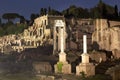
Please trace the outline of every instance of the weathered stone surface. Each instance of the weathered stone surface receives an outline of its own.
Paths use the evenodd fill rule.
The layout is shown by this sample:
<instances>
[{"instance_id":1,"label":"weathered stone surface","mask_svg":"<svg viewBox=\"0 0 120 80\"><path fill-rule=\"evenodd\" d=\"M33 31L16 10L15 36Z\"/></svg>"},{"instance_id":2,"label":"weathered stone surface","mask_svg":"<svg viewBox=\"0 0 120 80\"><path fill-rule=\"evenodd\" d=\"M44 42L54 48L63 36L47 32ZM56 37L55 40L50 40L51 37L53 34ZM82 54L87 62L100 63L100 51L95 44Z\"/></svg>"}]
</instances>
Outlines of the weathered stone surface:
<instances>
[{"instance_id":1,"label":"weathered stone surface","mask_svg":"<svg viewBox=\"0 0 120 80\"><path fill-rule=\"evenodd\" d=\"M89 54L89 55L91 59L92 60L96 60L94 61L99 62L106 61L107 57L106 59L106 54L103 52L94 51Z\"/></svg>"},{"instance_id":2,"label":"weathered stone surface","mask_svg":"<svg viewBox=\"0 0 120 80\"><path fill-rule=\"evenodd\" d=\"M50 63L48 62L34 62L33 64L33 68L36 72L37 73L52 73L52 68Z\"/></svg>"},{"instance_id":3,"label":"weathered stone surface","mask_svg":"<svg viewBox=\"0 0 120 80\"><path fill-rule=\"evenodd\" d=\"M105 19L97 19L96 22L95 31L92 35L92 42L97 44L95 46L95 44L93 45L99 49L110 51L115 50L115 49L120 50L120 36L119 38L120 34L120 29L119 25L120 27L120 22L117 22L116 25L114 24L115 22L110 23L112 22Z\"/></svg>"},{"instance_id":4,"label":"weathered stone surface","mask_svg":"<svg viewBox=\"0 0 120 80\"><path fill-rule=\"evenodd\" d=\"M120 57L120 50L115 49L113 50L112 51L114 58L119 59Z\"/></svg>"},{"instance_id":5,"label":"weathered stone surface","mask_svg":"<svg viewBox=\"0 0 120 80\"><path fill-rule=\"evenodd\" d=\"M95 66L91 63L81 63L77 66L76 67L76 75L80 75L81 72L85 72L83 73L87 76L91 76L95 75Z\"/></svg>"}]
</instances>

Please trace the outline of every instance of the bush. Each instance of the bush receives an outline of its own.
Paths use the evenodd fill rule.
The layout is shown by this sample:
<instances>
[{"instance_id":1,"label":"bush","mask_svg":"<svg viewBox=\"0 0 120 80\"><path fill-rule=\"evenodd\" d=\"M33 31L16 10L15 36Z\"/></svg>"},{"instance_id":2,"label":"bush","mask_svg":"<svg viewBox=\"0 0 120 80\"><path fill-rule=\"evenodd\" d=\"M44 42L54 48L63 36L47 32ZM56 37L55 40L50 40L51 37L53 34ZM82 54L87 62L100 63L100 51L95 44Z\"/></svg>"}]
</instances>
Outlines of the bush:
<instances>
[{"instance_id":1,"label":"bush","mask_svg":"<svg viewBox=\"0 0 120 80\"><path fill-rule=\"evenodd\" d=\"M62 72L62 68L63 64L64 63L60 62L57 64L58 71L61 73Z\"/></svg>"}]
</instances>

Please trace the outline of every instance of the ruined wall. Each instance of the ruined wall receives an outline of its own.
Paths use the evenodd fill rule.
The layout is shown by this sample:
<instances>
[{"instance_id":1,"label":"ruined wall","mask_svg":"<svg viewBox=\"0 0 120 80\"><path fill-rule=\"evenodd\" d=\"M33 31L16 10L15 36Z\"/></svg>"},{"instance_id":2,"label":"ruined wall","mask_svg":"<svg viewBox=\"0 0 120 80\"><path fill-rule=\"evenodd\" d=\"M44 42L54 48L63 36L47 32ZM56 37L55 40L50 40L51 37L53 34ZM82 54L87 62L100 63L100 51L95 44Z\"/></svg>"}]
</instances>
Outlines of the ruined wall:
<instances>
[{"instance_id":1,"label":"ruined wall","mask_svg":"<svg viewBox=\"0 0 120 80\"><path fill-rule=\"evenodd\" d=\"M87 36L87 40L88 44L87 42L88 50L91 50L92 40L92 34L94 30L94 20L92 19L73 19L75 18L67 20L66 21L68 26L67 27L68 35L68 39L67 37L68 41L67 45L69 49L73 49L76 50L74 49L78 50L82 50L83 48L83 35L86 34ZM75 46L74 48L72 47ZM74 43L71 43L72 42Z\"/></svg>"},{"instance_id":2,"label":"ruined wall","mask_svg":"<svg viewBox=\"0 0 120 80\"><path fill-rule=\"evenodd\" d=\"M120 50L120 36L119 38L120 34L120 26L116 27L118 26L114 27L111 26L113 26L113 23L110 23L112 22L105 19L97 19L96 22L95 30L93 34L92 35L92 41L95 47L97 46L98 49L106 50L111 51L116 50L114 49ZM115 20L114 22L114 26L115 26ZM117 23L116 25L118 25Z\"/></svg>"}]
</instances>

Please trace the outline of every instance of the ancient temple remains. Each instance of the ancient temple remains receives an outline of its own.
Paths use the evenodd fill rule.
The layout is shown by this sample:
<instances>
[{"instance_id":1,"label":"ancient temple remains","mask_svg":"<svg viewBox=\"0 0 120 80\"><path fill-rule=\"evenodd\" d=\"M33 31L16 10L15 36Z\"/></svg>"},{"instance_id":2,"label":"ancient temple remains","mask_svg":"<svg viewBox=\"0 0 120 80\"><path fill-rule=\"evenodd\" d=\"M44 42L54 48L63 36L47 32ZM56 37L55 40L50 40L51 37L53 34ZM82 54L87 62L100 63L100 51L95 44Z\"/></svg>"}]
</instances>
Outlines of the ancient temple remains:
<instances>
[{"instance_id":1,"label":"ancient temple remains","mask_svg":"<svg viewBox=\"0 0 120 80\"><path fill-rule=\"evenodd\" d=\"M59 43L60 47L59 60L57 63L57 64L54 65L55 71L55 73L59 73L70 74L71 72L71 65L69 64L68 63L66 59L66 53L64 52L65 46L64 48L65 40L64 36L65 30L63 27L64 27L64 24L62 20L56 20L55 22L55 26L58 27L59 27L60 31L59 29L60 33L60 36L57 38L60 39L60 45Z\"/></svg>"}]
</instances>

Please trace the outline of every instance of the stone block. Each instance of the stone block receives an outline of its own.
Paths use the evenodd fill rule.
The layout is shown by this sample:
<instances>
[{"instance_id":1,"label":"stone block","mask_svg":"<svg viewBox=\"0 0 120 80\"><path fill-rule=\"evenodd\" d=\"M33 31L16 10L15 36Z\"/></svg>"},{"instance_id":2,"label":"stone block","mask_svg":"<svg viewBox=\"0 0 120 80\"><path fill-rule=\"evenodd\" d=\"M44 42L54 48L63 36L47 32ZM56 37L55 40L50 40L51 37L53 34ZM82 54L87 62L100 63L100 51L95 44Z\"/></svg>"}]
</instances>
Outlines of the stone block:
<instances>
[{"instance_id":1,"label":"stone block","mask_svg":"<svg viewBox=\"0 0 120 80\"><path fill-rule=\"evenodd\" d=\"M62 73L69 74L71 74L71 65L69 64L64 64L62 68Z\"/></svg>"},{"instance_id":2,"label":"stone block","mask_svg":"<svg viewBox=\"0 0 120 80\"><path fill-rule=\"evenodd\" d=\"M76 67L76 75L80 75L80 72L85 72L83 73L87 76L91 76L95 75L95 66L91 63L81 63L77 66Z\"/></svg>"},{"instance_id":3,"label":"stone block","mask_svg":"<svg viewBox=\"0 0 120 80\"><path fill-rule=\"evenodd\" d=\"M85 53L84 53L81 55L82 59L82 63L89 63L89 54Z\"/></svg>"},{"instance_id":4,"label":"stone block","mask_svg":"<svg viewBox=\"0 0 120 80\"><path fill-rule=\"evenodd\" d=\"M60 53L59 56L59 62L63 62L62 63L66 62L66 54L64 53Z\"/></svg>"}]
</instances>

